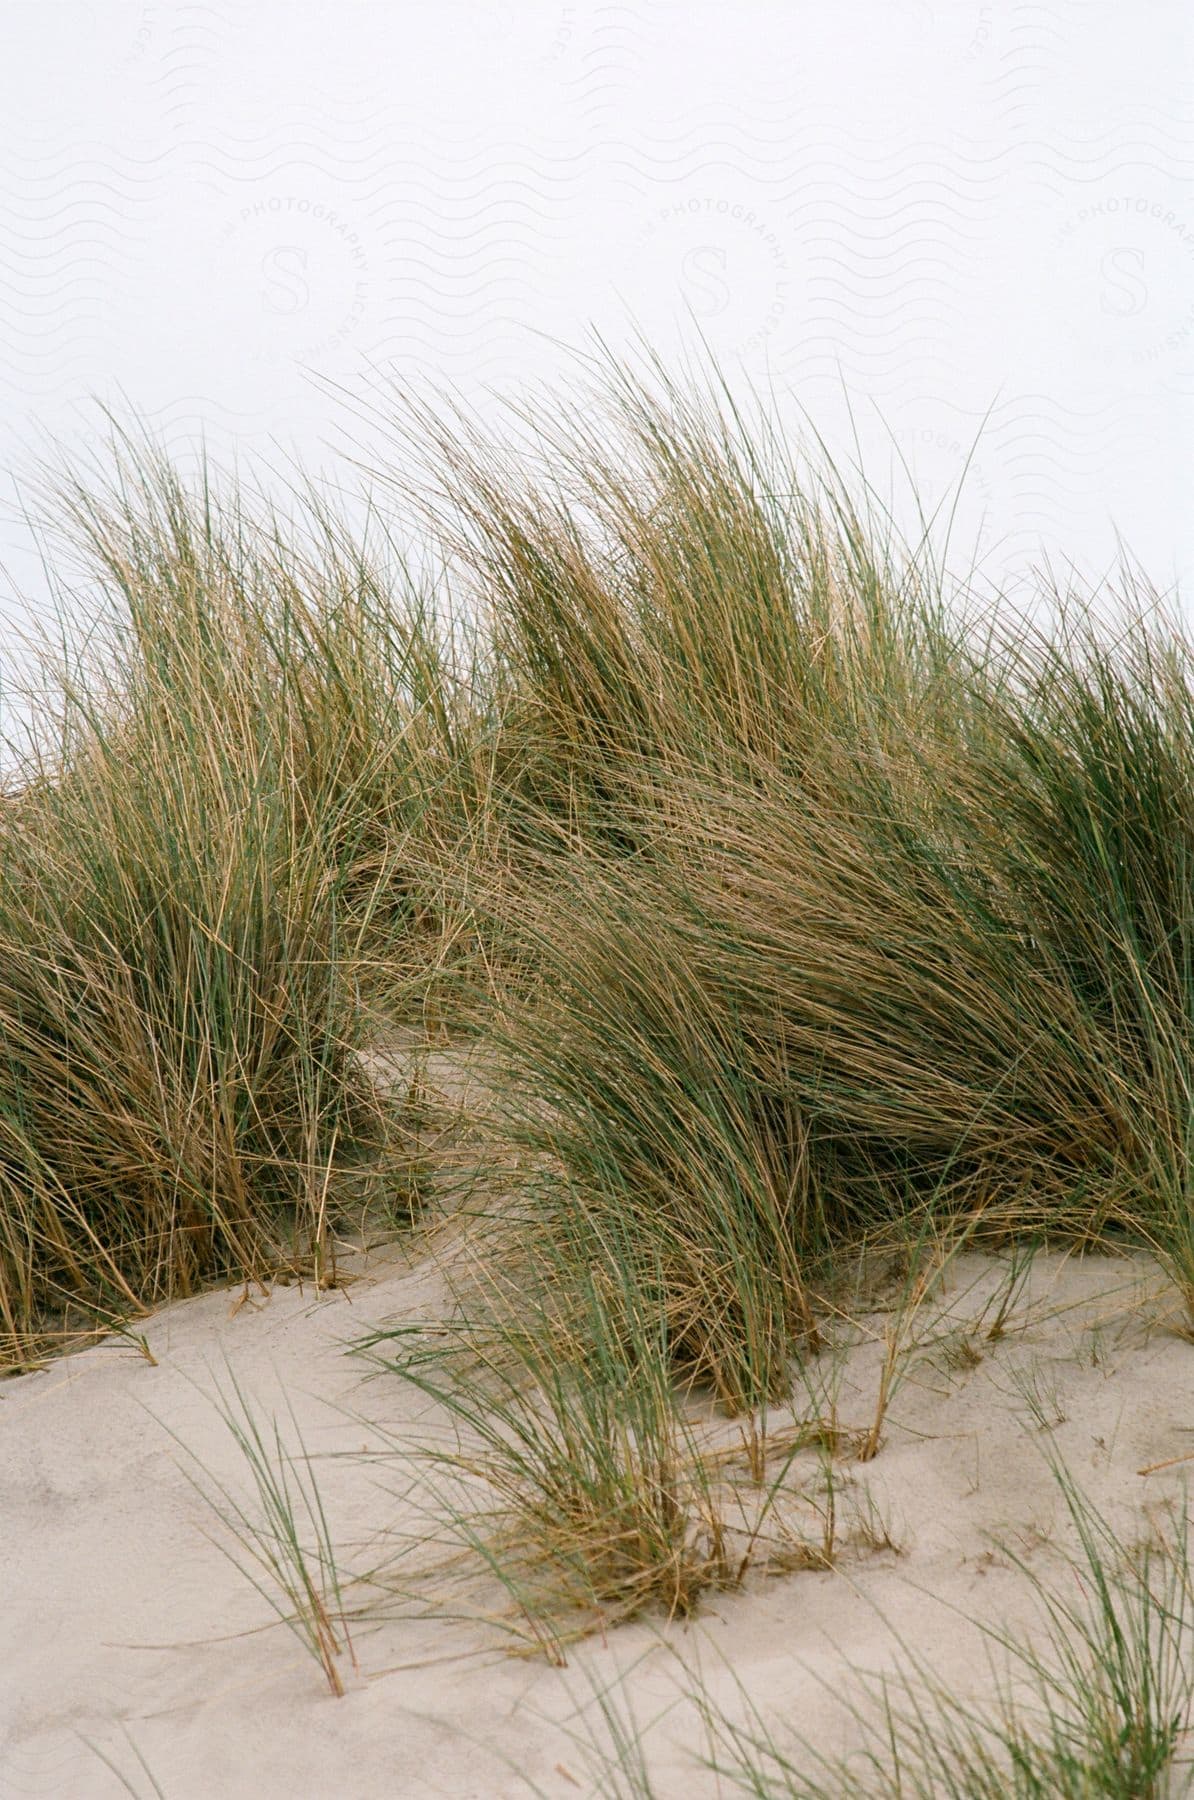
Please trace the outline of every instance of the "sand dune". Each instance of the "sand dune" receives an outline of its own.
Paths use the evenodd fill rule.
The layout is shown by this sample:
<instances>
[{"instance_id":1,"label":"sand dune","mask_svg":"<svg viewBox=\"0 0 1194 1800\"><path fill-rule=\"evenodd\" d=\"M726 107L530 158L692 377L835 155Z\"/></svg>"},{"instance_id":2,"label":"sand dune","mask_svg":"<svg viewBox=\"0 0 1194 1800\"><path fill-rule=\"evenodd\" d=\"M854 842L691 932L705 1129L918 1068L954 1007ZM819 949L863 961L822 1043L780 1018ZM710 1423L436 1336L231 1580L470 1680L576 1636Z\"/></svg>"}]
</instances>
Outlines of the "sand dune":
<instances>
[{"instance_id":1,"label":"sand dune","mask_svg":"<svg viewBox=\"0 0 1194 1800\"><path fill-rule=\"evenodd\" d=\"M910 1333L879 1456L869 1464L842 1462L843 1545L836 1569L755 1575L686 1624L634 1623L577 1647L564 1670L509 1655L483 1620L419 1618L400 1595L370 1605L354 1630L360 1670L339 1702L324 1690L319 1671L219 1547L222 1529L189 1478L181 1441L220 1482L244 1492L244 1463L209 1396L230 1370L265 1419L291 1401L317 1473L344 1571L372 1568L402 1533L426 1530L400 1458L370 1454L434 1426L427 1403L394 1378L374 1378L346 1349L374 1322L434 1316L445 1298L434 1244L353 1258L340 1291L217 1292L163 1309L143 1327L154 1365L118 1338L0 1387L0 1734L0 1793L6 1796L272 1796L495 1796L593 1791L578 1715L619 1671L647 1743L658 1794L716 1793L715 1779L693 1767L702 1739L691 1705L675 1698L688 1668L732 1711L739 1682L762 1712L830 1749L847 1744L852 1729L838 1696L857 1692L857 1672L900 1662L889 1624L961 1689L980 1695L992 1682L971 1616L1032 1624L1030 1583L991 1540L992 1533L1042 1572L1061 1567L1067 1519L1041 1448L1049 1444L1129 1544L1178 1496L1194 1445L1194 1350L1173 1328L1164 1284L1145 1260L1040 1256L998 1342L986 1337L1004 1265L971 1254L958 1260ZM844 1362L841 1419L865 1427L873 1409L884 1317L873 1316ZM797 1458L788 1477L795 1507L817 1467L812 1452ZM899 1550L859 1541L848 1520L886 1527Z\"/></svg>"}]
</instances>

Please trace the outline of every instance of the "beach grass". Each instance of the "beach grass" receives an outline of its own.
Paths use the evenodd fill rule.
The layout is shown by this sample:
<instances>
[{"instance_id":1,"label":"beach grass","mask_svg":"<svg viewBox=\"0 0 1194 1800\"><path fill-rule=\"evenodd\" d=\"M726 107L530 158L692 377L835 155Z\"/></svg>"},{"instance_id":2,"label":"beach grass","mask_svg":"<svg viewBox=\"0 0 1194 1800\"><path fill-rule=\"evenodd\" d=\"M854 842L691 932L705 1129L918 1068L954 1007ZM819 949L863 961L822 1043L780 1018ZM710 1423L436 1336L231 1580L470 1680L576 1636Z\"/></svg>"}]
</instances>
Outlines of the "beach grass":
<instances>
[{"instance_id":1,"label":"beach grass","mask_svg":"<svg viewBox=\"0 0 1194 1800\"><path fill-rule=\"evenodd\" d=\"M555 1658L575 1633L648 1612L676 1618L743 1579L761 1528L758 1512L735 1524L687 1408L699 1402L753 1432L809 1378L861 1256L887 1258L896 1295L862 1461L878 1456L919 1306L960 1247L1008 1251L1016 1268L1042 1244L1146 1248L1175 1286L1194 1334L1194 650L1178 611L1131 568L1090 592L1042 581L1031 609L981 594L930 529L905 542L871 490L740 410L716 379L702 389L607 362L591 390L488 435L462 413L394 401L396 433L422 450L416 476L377 469L371 505L353 522L312 487L286 512L210 469L185 479L146 437L116 434L108 466L55 476L45 500L65 567L84 569L95 608L44 675L34 735L11 753L0 817L0 1355L12 1371L205 1286L299 1272L331 1285L343 1243L417 1223L430 1204L418 1081L379 1084L365 1055L394 1034L475 1048L485 1066L485 1103L464 1123L474 1235L491 1278L439 1323L434 1355L397 1323L369 1352L433 1401L457 1434L436 1456L449 1537L504 1586L520 1636ZM1066 1488L1101 1608L1093 1624L1049 1614L1082 1647L1086 1737L1139 1787L1061 1786L1073 1708L1029 1741L1010 1712L995 1735L1031 1792L1142 1792L1172 1748L1171 1715L1137 1707L1143 1640L1161 1605L1143 1576L1140 1622L1123 1628L1095 1527ZM389 506L420 521L433 578L413 578ZM906 1710L888 1717L888 1741L924 1759L930 1726ZM979 1740L951 1713L956 1768Z\"/></svg>"}]
</instances>

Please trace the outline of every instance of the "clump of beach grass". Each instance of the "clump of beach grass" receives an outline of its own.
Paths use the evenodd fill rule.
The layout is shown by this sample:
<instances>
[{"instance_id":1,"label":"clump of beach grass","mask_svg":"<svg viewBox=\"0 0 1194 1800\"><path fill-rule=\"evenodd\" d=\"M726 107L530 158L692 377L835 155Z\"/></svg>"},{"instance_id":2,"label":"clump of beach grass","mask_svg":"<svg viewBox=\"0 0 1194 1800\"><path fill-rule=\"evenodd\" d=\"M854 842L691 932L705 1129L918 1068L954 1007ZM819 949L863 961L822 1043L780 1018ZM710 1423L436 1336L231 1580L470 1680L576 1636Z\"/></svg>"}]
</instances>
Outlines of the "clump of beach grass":
<instances>
[{"instance_id":1,"label":"clump of beach grass","mask_svg":"<svg viewBox=\"0 0 1194 1800\"><path fill-rule=\"evenodd\" d=\"M400 885L403 842L393 804L379 810L377 765L402 755L392 697L384 713L373 703L392 647L373 644L371 672L344 666L363 625L359 597L322 593L323 615L301 611L300 568L277 566L277 541L146 451L106 496L69 489L61 504L106 600L87 653L59 665L53 706L35 750L27 747L0 817L0 1357L16 1366L101 1319L128 1315L222 1277L265 1277L280 1264L332 1281L341 1202L402 1195L408 1146L399 1107L364 1079L354 1054L362 1036L362 986L372 929ZM403 716L424 726L422 700L412 693Z\"/></svg>"},{"instance_id":2,"label":"clump of beach grass","mask_svg":"<svg viewBox=\"0 0 1194 1800\"><path fill-rule=\"evenodd\" d=\"M783 1392L788 1356L815 1332L815 1275L863 1241L909 1242L924 1225L993 1247L1028 1239L1148 1243L1187 1286L1194 836L1194 663L1180 619L1136 574L1094 596L1045 591L1042 616L1021 615L948 580L930 537L904 544L876 502L825 464L790 457L764 425L758 436L727 399L613 373L594 404L535 419L525 455L487 445L456 419L430 433L445 540L472 577L494 636L509 752L526 779L509 801L519 856L496 873L489 894L497 980L481 994L476 1027L493 1040L536 1233L567 1212L631 1226L680 1366L702 1373L734 1409Z\"/></svg>"},{"instance_id":3,"label":"clump of beach grass","mask_svg":"<svg viewBox=\"0 0 1194 1800\"><path fill-rule=\"evenodd\" d=\"M391 1450L429 1486L434 1541L453 1543L464 1560L455 1570L469 1586L481 1572L495 1577L508 1605L499 1620L514 1649L530 1649L562 1665L569 1642L644 1613L667 1619L687 1618L707 1594L738 1587L760 1550L769 1517L799 1440L743 1503L675 1387L665 1318L635 1282L634 1270L611 1263L578 1280L566 1264L544 1267L514 1314L494 1283L474 1282L453 1315L426 1326L396 1324L371 1334L361 1347L375 1364L435 1401L439 1420L429 1441L414 1448L394 1442ZM452 1565L439 1561L421 1585L439 1598L456 1585Z\"/></svg>"}]
</instances>

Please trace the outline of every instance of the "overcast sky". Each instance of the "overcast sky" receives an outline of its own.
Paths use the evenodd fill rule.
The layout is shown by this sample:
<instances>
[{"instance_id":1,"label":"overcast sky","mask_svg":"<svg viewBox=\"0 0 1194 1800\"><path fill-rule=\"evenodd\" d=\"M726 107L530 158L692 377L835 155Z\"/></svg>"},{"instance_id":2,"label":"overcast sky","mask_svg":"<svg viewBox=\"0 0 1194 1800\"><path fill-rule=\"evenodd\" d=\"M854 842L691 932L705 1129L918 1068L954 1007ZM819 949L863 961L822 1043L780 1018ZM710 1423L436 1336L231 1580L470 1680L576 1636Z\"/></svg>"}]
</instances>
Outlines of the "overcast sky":
<instances>
[{"instance_id":1,"label":"overcast sky","mask_svg":"<svg viewBox=\"0 0 1194 1800\"><path fill-rule=\"evenodd\" d=\"M143 412L183 456L201 430L218 456L296 453L334 468L347 421L331 390L374 363L400 384L446 379L471 396L546 376L593 324L616 344L634 326L671 357L698 328L731 376L769 385L790 420L803 411L840 447L852 412L873 480L903 455L931 503L954 481L979 434L958 531L1009 577L1045 548L1095 570L1113 556L1117 531L1162 584L1191 565L1191 408L1194 392L1194 68L1183 1L1015 0L734 1L642 0L592 7L542 0L138 2L134 0L0 0L0 158L7 204L0 214L0 563L0 617L36 598L40 581L14 501L38 441L95 439L99 400Z\"/></svg>"}]
</instances>

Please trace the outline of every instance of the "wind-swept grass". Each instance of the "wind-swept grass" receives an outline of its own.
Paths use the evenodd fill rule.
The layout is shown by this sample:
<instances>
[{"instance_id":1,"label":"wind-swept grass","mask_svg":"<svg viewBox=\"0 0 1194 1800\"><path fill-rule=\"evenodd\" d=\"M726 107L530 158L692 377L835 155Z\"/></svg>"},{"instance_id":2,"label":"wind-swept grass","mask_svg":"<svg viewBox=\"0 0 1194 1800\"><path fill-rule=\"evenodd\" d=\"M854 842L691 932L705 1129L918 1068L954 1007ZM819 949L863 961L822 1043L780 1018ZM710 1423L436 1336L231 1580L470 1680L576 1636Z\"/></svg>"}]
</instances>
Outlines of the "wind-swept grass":
<instances>
[{"instance_id":1,"label":"wind-swept grass","mask_svg":"<svg viewBox=\"0 0 1194 1800\"><path fill-rule=\"evenodd\" d=\"M19 1364L42 1343L228 1275L265 1276L281 1260L333 1278L333 1227L342 1202L401 1193L404 1147L400 1116L363 1078L353 1055L361 1034L362 972L371 931L401 891L405 824L396 795L422 755L401 737L427 730L425 703L409 682L401 704L392 645L381 642L343 561L333 567L339 586L304 604L298 564L277 564L276 543L153 459L123 470L125 485L102 500L68 495L70 523L101 580L109 608L84 659L60 670L56 707L0 814L0 1355ZM378 798L382 767L390 770L388 803ZM383 669L396 686L382 705Z\"/></svg>"},{"instance_id":2,"label":"wind-swept grass","mask_svg":"<svg viewBox=\"0 0 1194 1800\"><path fill-rule=\"evenodd\" d=\"M112 1313L274 1257L279 1221L299 1219L325 1259L333 1164L376 1143L380 1120L351 1055L367 1001L436 1024L449 1015L495 1043L508 1130L545 1233L562 1210L621 1234L679 1366L743 1408L784 1391L789 1353L815 1335L815 1281L846 1244L919 1231L925 1216L970 1236L1131 1233L1151 1243L1186 1291L1194 1284L1190 1191L1192 705L1190 643L1139 582L1112 603L1054 596L1051 625L981 609L946 573L931 536L904 545L872 495L738 411L724 388L704 394L609 367L600 394L520 421L523 449L495 445L460 415L410 414L426 458L421 502L434 562L458 585L432 599L412 582L376 509L355 530L312 493L300 528L210 479L188 485L152 450L121 448L114 483L74 478L58 503L106 598L106 623L58 696L3 819L0 1307L13 1348L45 1313L73 1301Z\"/></svg>"},{"instance_id":3,"label":"wind-swept grass","mask_svg":"<svg viewBox=\"0 0 1194 1800\"><path fill-rule=\"evenodd\" d=\"M816 1348L841 1270L863 1244L904 1255L909 1309L953 1245L1136 1241L1153 1247L1194 1309L1194 888L1194 651L1179 618L1135 575L1116 593L1043 595L1040 619L977 603L931 530L905 544L867 486L788 448L728 396L607 367L600 391L487 438L464 415L407 410L425 459L415 483L439 589L412 582L377 510L357 529L312 494L298 523L209 478L188 484L154 451L121 449L108 486L80 476L58 500L105 603L93 640L63 672L0 814L0 1322L5 1360L18 1365L70 1329L285 1262L333 1278L337 1220L377 1202L414 1210L417 1095L383 1102L356 1053L380 1023L454 1025L482 1041L488 1090L475 1151L486 1185L507 1192L491 1312L452 1326L453 1358L392 1353L393 1371L433 1395L459 1429L440 1471L489 1498L456 1514L457 1537L505 1583L529 1637L551 1647L577 1622L686 1611L744 1566L684 1407L706 1398L749 1418L781 1399ZM865 1453L878 1454L907 1348L895 1323Z\"/></svg>"},{"instance_id":4,"label":"wind-swept grass","mask_svg":"<svg viewBox=\"0 0 1194 1800\"><path fill-rule=\"evenodd\" d=\"M545 1234L563 1211L626 1224L679 1363L713 1383L731 1408L783 1392L789 1353L814 1332L817 1275L860 1239L907 1240L930 1214L940 1230L991 1243L1039 1235L1147 1240L1188 1286L1190 1113L1192 650L1179 624L1139 580L1116 598L1049 595L1044 622L979 608L923 543L903 546L869 495L857 504L833 470L792 460L765 430L757 442L723 395L702 400L665 383L656 393L614 373L601 412L568 411L540 426L526 455L488 449L457 422L433 435L437 474L452 505L444 536L483 592L507 698L502 718L526 781L506 794L520 853L492 884L498 1007L484 994L477 1027L496 1040L509 1124Z\"/></svg>"}]
</instances>

